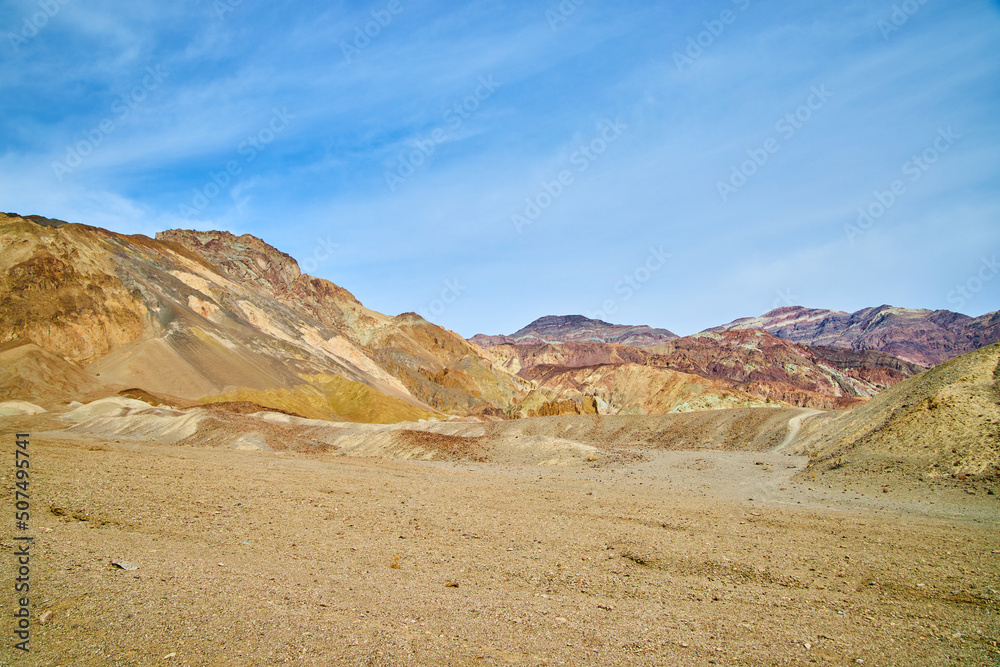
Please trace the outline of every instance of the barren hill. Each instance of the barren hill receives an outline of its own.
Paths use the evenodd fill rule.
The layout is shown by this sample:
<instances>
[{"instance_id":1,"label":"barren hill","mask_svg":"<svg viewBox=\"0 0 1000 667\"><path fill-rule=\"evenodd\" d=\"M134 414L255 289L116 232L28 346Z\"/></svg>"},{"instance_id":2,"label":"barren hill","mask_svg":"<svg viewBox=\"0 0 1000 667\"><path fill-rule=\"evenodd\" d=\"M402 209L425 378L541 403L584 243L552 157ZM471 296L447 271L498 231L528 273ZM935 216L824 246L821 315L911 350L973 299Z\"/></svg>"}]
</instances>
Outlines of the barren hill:
<instances>
[{"instance_id":1,"label":"barren hill","mask_svg":"<svg viewBox=\"0 0 1000 667\"><path fill-rule=\"evenodd\" d=\"M367 309L347 291L327 281L301 274L295 260L250 235L238 237L222 232L168 231L157 238L124 235L78 224L42 222L0 214L0 342L10 343L6 356L18 353L17 363L4 364L4 388L42 401L65 399L69 382L88 392L102 385L106 394L131 386L156 394L206 401L247 400L309 416L364 421L395 421L487 408L513 412L529 389L526 382L492 365L479 349L457 335L408 314L393 318Z\"/></svg>"},{"instance_id":2,"label":"barren hill","mask_svg":"<svg viewBox=\"0 0 1000 667\"><path fill-rule=\"evenodd\" d=\"M966 354L897 385L865 404L849 412L816 420L809 432L794 449L810 455L813 470L834 471L839 475L856 478L875 476L889 480L902 479L929 481L943 478L956 479L970 477L988 481L1000 479L1000 347L1000 342Z\"/></svg>"}]
</instances>

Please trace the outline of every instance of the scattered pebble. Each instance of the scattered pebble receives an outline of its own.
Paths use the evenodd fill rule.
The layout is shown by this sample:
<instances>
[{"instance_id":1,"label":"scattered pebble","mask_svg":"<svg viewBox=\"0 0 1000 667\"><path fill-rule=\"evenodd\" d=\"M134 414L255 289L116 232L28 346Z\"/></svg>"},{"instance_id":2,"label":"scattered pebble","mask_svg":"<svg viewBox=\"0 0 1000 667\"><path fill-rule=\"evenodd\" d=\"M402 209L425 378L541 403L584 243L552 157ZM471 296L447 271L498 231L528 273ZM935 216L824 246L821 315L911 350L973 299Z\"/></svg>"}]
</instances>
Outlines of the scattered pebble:
<instances>
[{"instance_id":1,"label":"scattered pebble","mask_svg":"<svg viewBox=\"0 0 1000 667\"><path fill-rule=\"evenodd\" d=\"M112 560L111 564L116 567L128 571L133 571L139 569L139 565L125 560Z\"/></svg>"}]
</instances>

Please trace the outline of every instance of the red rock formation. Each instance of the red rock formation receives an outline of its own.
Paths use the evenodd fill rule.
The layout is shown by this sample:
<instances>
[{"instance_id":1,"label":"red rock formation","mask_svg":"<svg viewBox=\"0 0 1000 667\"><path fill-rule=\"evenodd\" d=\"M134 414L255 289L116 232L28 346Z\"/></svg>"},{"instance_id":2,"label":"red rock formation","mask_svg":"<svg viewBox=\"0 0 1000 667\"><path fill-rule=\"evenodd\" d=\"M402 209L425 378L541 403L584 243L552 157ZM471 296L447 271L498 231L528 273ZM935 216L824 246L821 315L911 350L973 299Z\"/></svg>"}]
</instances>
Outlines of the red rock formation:
<instances>
[{"instance_id":1,"label":"red rock formation","mask_svg":"<svg viewBox=\"0 0 1000 667\"><path fill-rule=\"evenodd\" d=\"M1000 313L991 313L975 318L949 311L899 308L884 305L851 313L804 308L796 306L776 309L756 318L744 318L706 331L722 331L748 329L761 329L785 339L809 345L838 347L856 350L880 350L926 368L1000 340Z\"/></svg>"}]
</instances>

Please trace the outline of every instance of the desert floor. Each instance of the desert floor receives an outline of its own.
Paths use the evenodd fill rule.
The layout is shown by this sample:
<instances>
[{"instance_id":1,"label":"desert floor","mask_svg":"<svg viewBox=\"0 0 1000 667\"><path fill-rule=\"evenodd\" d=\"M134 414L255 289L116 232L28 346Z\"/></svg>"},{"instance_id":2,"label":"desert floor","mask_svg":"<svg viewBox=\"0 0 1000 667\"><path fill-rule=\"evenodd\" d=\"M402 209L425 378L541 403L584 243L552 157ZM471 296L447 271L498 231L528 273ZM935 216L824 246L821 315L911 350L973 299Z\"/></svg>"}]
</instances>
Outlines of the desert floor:
<instances>
[{"instance_id":1,"label":"desert floor","mask_svg":"<svg viewBox=\"0 0 1000 667\"><path fill-rule=\"evenodd\" d=\"M765 665L981 665L1000 664L1000 513L997 498L947 489L906 491L824 484L822 479L792 481L806 459L779 452L648 451L644 459L547 467L455 462L411 462L315 454L261 452L104 442L39 432L32 438L32 652L14 653L10 613L5 614L0 663L20 665ZM13 609L13 433L25 427L10 420L5 427L1 479L5 496L0 571L3 609ZM139 566L122 570L113 560Z\"/></svg>"}]
</instances>

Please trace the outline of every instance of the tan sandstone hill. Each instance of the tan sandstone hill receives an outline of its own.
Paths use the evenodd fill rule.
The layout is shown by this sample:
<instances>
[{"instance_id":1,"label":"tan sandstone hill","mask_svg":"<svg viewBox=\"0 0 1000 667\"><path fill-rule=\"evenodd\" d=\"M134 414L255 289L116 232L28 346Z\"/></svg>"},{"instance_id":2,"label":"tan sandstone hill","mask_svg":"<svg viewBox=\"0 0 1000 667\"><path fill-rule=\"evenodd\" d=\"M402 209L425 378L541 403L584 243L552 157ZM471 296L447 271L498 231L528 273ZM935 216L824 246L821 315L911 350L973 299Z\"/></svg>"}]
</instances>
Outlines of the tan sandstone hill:
<instances>
[{"instance_id":1,"label":"tan sandstone hill","mask_svg":"<svg viewBox=\"0 0 1000 667\"><path fill-rule=\"evenodd\" d=\"M921 480L975 478L988 480L1000 477L1000 342L963 355L893 387L864 405L846 413L819 418L807 426L808 433L794 448L812 457L813 471L833 471L842 475L858 477L868 475Z\"/></svg>"},{"instance_id":2,"label":"tan sandstone hill","mask_svg":"<svg viewBox=\"0 0 1000 667\"><path fill-rule=\"evenodd\" d=\"M527 392L526 382L498 368L477 348L453 333L410 317L393 318L367 309L348 292L330 282L301 274L296 261L254 237L217 233L171 231L154 238L122 235L85 225L38 222L12 215L0 215L0 342L9 343L1 378L6 396L54 400L103 387L105 395L132 387L155 394L204 401L250 401L312 417L387 422L466 412L484 406L505 412L511 410ZM448 383L435 383L437 374L449 374Z\"/></svg>"}]
</instances>

